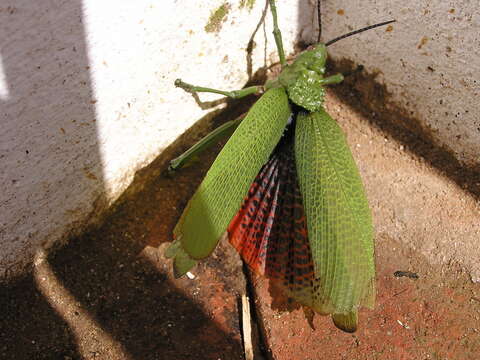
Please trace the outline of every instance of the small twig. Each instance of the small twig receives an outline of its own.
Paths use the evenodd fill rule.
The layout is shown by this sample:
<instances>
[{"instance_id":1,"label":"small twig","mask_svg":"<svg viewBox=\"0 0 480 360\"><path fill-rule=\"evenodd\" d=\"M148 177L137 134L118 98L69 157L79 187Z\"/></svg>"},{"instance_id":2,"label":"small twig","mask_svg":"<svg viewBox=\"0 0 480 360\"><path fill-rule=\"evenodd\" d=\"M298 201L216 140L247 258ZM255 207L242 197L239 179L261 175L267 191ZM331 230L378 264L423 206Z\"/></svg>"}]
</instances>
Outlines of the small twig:
<instances>
[{"instance_id":1,"label":"small twig","mask_svg":"<svg viewBox=\"0 0 480 360\"><path fill-rule=\"evenodd\" d=\"M250 303L248 299L247 295L243 294L242 297L242 317L243 345L245 352L245 360L253 360L253 355L252 334L252 326L250 312Z\"/></svg>"},{"instance_id":2,"label":"small twig","mask_svg":"<svg viewBox=\"0 0 480 360\"><path fill-rule=\"evenodd\" d=\"M407 288L405 289L404 289L399 292L395 293L392 297L394 297L400 295L408 290Z\"/></svg>"},{"instance_id":3,"label":"small twig","mask_svg":"<svg viewBox=\"0 0 480 360\"><path fill-rule=\"evenodd\" d=\"M243 326L242 326L245 357L246 360L254 360L254 355L253 351L252 338L251 317L250 310L250 305L248 297L244 293L242 296L242 322Z\"/></svg>"}]
</instances>

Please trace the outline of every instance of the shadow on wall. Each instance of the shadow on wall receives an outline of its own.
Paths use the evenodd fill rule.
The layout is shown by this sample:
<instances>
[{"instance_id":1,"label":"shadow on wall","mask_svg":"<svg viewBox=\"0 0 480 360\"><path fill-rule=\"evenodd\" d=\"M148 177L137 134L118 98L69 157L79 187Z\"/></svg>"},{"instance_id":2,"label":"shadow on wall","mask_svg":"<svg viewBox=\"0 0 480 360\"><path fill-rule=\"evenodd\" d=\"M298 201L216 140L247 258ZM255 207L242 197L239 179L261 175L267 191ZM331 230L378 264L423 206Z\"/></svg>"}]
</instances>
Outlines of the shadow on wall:
<instances>
[{"instance_id":1,"label":"shadow on wall","mask_svg":"<svg viewBox=\"0 0 480 360\"><path fill-rule=\"evenodd\" d=\"M95 109L82 13L82 0L35 2L26 0L2 1L0 8L0 117L1 121L0 148L1 187L0 204L0 276L8 277L31 263L39 242L51 235L61 235L67 225L72 223L91 206L88 202L92 193L103 194L103 186L101 162L97 141ZM10 322L8 327L3 328L4 322L0 325L2 341L0 356L19 359L42 358L43 349L46 359L52 354L81 358L76 350L74 338L62 318L55 313L35 287L32 276L27 277L1 289L2 312L6 311L5 320ZM13 354L9 352L10 338L19 351ZM56 340L39 342L38 336Z\"/></svg>"},{"instance_id":2,"label":"shadow on wall","mask_svg":"<svg viewBox=\"0 0 480 360\"><path fill-rule=\"evenodd\" d=\"M173 280L171 266L157 249L160 244L171 239L172 229L182 210L221 147L217 145L203 154L197 166L181 169L174 177L158 176L132 199L125 193L117 202L115 209L101 225L71 240L67 245L37 262L34 274L10 286L0 288L0 358L31 359L71 358L140 359L243 359L238 318L238 310L234 301L240 292L238 281L242 267L226 265L234 259L230 248L230 254L221 253L208 259L208 266L200 266L194 271L199 278ZM166 166L151 164L151 171Z\"/></svg>"},{"instance_id":3,"label":"shadow on wall","mask_svg":"<svg viewBox=\"0 0 480 360\"><path fill-rule=\"evenodd\" d=\"M101 195L103 187L100 155L98 150L94 100L92 90L82 14L82 1L66 1L33 2L26 0L12 1L2 1L0 8L0 112L2 130L0 136L0 158L2 194L0 198L0 256L1 276L10 277L10 272L20 271L31 262L39 241L75 220L79 205L91 206L83 196L93 190ZM35 358L79 358L73 335L63 320L37 290L32 276L28 276L8 286L2 286L0 300L2 312L6 312L0 325L0 357L20 359Z\"/></svg>"},{"instance_id":4,"label":"shadow on wall","mask_svg":"<svg viewBox=\"0 0 480 360\"><path fill-rule=\"evenodd\" d=\"M343 102L367 118L370 124L404 145L405 149L423 160L436 169L444 176L452 180L461 188L467 191L476 199L480 199L480 165L470 165L462 163L454 151L442 144L429 125L415 115L413 111L406 108L394 100L386 85L377 78L382 72L368 64L361 64L367 67L361 72L356 71L358 64L348 58L338 58L333 61L330 59L327 63L327 72L349 74L341 84L329 87L330 91L339 95ZM318 29L316 10L308 0L299 0L299 23L306 23L311 22L314 29ZM330 33L328 24L338 23L338 18L326 22L334 16L343 14L343 10L330 6L328 1L322 1L322 13L323 33ZM390 16L398 21L396 26L400 29L405 26L403 18L407 15L389 11ZM335 30L329 38L322 37L322 42L344 34ZM353 36L350 41L356 41L366 34ZM347 22L345 32L355 29ZM312 35L311 41L315 41L318 32L314 31ZM358 28L369 25L367 23L359 22ZM389 19L382 17L374 20L378 22ZM378 28L378 34L385 30ZM406 36L399 33L395 36ZM346 16L343 21L348 20ZM440 10L435 8L435 12Z\"/></svg>"},{"instance_id":5,"label":"shadow on wall","mask_svg":"<svg viewBox=\"0 0 480 360\"><path fill-rule=\"evenodd\" d=\"M58 238L68 226L93 210L92 192L103 202L104 184L96 123L95 102L92 87L81 0L67 1L54 0L40 3L20 0L0 6L0 103L2 130L0 137L0 167L7 170L1 174L3 192L1 196L0 265L15 270L31 261L39 241L47 236ZM243 352L239 340L214 323L199 305L194 303L173 285L165 274L137 255L147 246L140 235L133 240L121 223L111 221L120 234L105 226L73 240L50 259L43 258L34 273L0 287L0 358L39 359L121 358L113 356L121 354L130 359L164 358L241 358ZM156 199L157 206L177 216L161 197ZM131 221L143 231L146 225L135 216ZM169 194L177 194L178 184L173 182Z\"/></svg>"},{"instance_id":6,"label":"shadow on wall","mask_svg":"<svg viewBox=\"0 0 480 360\"><path fill-rule=\"evenodd\" d=\"M1 118L0 153L2 190L1 201L0 265L5 271L5 276L10 277L8 271L15 271L29 264L40 241L50 238L57 239L84 214L93 211L92 193L100 198L103 191L102 163L97 140L94 98L89 69L88 53L82 16L82 4L80 0L66 2L58 0L38 3L24 0L4 2L0 8L0 102Z\"/></svg>"}]
</instances>

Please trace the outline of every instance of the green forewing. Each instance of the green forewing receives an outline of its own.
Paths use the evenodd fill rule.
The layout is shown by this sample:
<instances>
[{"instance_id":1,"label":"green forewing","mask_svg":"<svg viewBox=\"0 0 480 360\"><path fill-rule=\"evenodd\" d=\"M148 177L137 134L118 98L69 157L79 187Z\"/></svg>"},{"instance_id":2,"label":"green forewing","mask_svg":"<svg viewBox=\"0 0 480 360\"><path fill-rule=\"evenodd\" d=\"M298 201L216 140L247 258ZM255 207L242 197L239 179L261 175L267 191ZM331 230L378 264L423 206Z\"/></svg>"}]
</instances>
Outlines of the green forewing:
<instances>
[{"instance_id":1,"label":"green forewing","mask_svg":"<svg viewBox=\"0 0 480 360\"><path fill-rule=\"evenodd\" d=\"M342 131L338 125L323 109L314 113L300 114L297 119L295 141L296 164L307 220L307 226L315 273L315 280L313 286L313 308L322 314L345 314L346 318L354 318L359 305L373 307L374 299L374 252L372 219L360 176ZM344 320L337 316L339 322Z\"/></svg>"},{"instance_id":2,"label":"green forewing","mask_svg":"<svg viewBox=\"0 0 480 360\"><path fill-rule=\"evenodd\" d=\"M186 274L192 267L196 265L197 261L191 258L183 249L179 240L175 240L165 251L165 257L174 259L174 276L177 278L182 276Z\"/></svg>"},{"instance_id":3,"label":"green forewing","mask_svg":"<svg viewBox=\"0 0 480 360\"><path fill-rule=\"evenodd\" d=\"M256 102L217 157L198 189L190 200L174 230L174 237L181 242L181 247L192 259L200 259L206 257L212 252L221 236L225 232L230 221L240 207L243 199L246 195L252 182L262 166L266 162L280 138L290 115L290 109L287 96L283 88L275 88L268 91Z\"/></svg>"}]
</instances>

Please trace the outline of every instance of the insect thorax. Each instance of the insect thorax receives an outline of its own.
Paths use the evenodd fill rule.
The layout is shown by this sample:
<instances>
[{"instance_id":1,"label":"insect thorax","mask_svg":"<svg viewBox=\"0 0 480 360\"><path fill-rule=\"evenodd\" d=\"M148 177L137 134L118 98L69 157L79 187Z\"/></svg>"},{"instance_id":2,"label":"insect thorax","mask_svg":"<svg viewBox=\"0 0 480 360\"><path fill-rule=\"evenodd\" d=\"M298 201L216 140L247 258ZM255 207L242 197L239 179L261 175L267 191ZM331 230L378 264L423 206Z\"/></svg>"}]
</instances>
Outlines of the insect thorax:
<instances>
[{"instance_id":1,"label":"insect thorax","mask_svg":"<svg viewBox=\"0 0 480 360\"><path fill-rule=\"evenodd\" d=\"M293 63L285 66L276 81L272 83L272 87L279 86L283 86L286 90L292 102L312 112L321 109L323 105L325 92L323 87L324 83L325 64L327 56L325 44L317 44L313 49L305 51L299 55Z\"/></svg>"}]
</instances>

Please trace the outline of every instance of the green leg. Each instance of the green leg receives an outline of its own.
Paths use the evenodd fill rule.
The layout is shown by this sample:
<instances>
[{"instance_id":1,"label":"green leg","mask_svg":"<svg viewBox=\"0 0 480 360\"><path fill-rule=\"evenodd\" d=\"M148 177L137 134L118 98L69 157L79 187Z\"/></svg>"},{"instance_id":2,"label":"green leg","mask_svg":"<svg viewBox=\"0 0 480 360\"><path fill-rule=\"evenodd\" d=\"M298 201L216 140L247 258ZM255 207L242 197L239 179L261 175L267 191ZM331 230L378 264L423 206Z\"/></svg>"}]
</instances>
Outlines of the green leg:
<instances>
[{"instance_id":1,"label":"green leg","mask_svg":"<svg viewBox=\"0 0 480 360\"><path fill-rule=\"evenodd\" d=\"M229 121L223 124L211 132L192 146L192 147L178 157L170 161L170 164L168 170L171 172L188 164L191 160L195 159L198 154L202 152L209 147L214 144L220 139L232 133L235 129L238 126L245 116L245 114L234 120Z\"/></svg>"},{"instance_id":2,"label":"green leg","mask_svg":"<svg viewBox=\"0 0 480 360\"><path fill-rule=\"evenodd\" d=\"M328 77L321 80L322 85L326 85L337 84L343 81L344 79L344 78L343 74L339 73Z\"/></svg>"},{"instance_id":3,"label":"green leg","mask_svg":"<svg viewBox=\"0 0 480 360\"><path fill-rule=\"evenodd\" d=\"M282 39L281 32L278 25L277 13L276 9L275 0L269 0L270 7L272 15L274 28L273 33L275 40L282 68L287 64L283 47L283 43Z\"/></svg>"},{"instance_id":4,"label":"green leg","mask_svg":"<svg viewBox=\"0 0 480 360\"><path fill-rule=\"evenodd\" d=\"M248 96L248 95L263 92L264 89L263 86L253 86L245 88L240 90L230 91L226 91L215 89L203 87L195 86L184 82L180 79L175 79L175 86L179 87L188 92L194 94L201 92L214 93L219 94L235 99L239 99Z\"/></svg>"}]
</instances>

